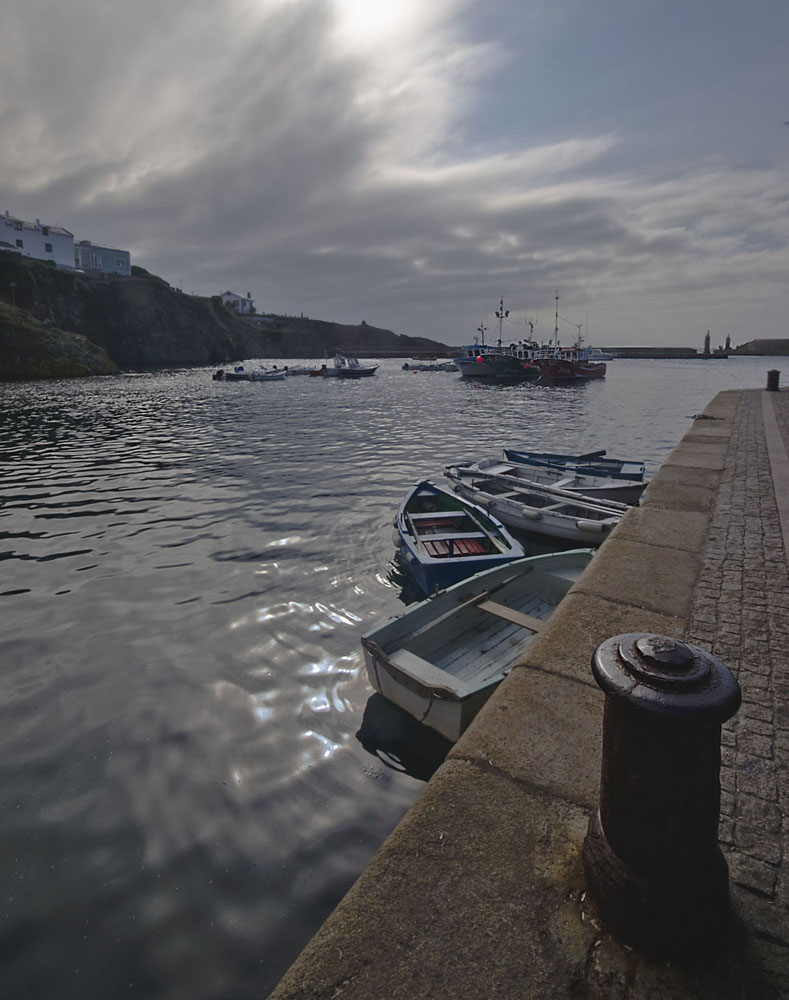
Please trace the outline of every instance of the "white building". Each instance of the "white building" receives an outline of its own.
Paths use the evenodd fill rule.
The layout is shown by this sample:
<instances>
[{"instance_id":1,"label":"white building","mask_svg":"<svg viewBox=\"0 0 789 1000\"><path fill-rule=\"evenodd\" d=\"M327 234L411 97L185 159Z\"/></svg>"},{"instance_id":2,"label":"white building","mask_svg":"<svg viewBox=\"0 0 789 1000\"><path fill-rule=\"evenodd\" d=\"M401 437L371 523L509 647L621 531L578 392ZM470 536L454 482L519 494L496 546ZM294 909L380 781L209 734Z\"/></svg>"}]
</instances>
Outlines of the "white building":
<instances>
[{"instance_id":1,"label":"white building","mask_svg":"<svg viewBox=\"0 0 789 1000\"><path fill-rule=\"evenodd\" d=\"M229 306L240 314L252 314L256 313L254 301L251 297L251 293L248 292L246 298L234 292L228 290L222 293L220 297L223 303Z\"/></svg>"},{"instance_id":2,"label":"white building","mask_svg":"<svg viewBox=\"0 0 789 1000\"><path fill-rule=\"evenodd\" d=\"M74 238L72 233L61 227L44 225L37 219L32 223L13 217L6 211L4 216L0 216L0 244L7 244L24 256L54 263L58 267L74 270Z\"/></svg>"},{"instance_id":3,"label":"white building","mask_svg":"<svg viewBox=\"0 0 789 1000\"><path fill-rule=\"evenodd\" d=\"M130 252L114 248L97 245L88 240L80 240L74 247L74 261L76 268L91 276L102 277L114 274L125 276L131 276Z\"/></svg>"}]
</instances>

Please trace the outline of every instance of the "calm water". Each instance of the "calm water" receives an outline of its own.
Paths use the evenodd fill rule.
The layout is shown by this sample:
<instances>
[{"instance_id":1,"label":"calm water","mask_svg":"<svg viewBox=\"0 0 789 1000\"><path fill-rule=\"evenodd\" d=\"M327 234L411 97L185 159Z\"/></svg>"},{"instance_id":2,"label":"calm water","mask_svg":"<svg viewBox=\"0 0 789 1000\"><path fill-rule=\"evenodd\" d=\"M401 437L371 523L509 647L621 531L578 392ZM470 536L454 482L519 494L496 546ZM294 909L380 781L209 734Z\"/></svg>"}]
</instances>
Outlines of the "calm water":
<instances>
[{"instance_id":1,"label":"calm water","mask_svg":"<svg viewBox=\"0 0 789 1000\"><path fill-rule=\"evenodd\" d=\"M0 385L0 883L0 970L5 998L209 1000L265 997L418 794L445 747L371 698L358 643L361 633L404 607L400 583L392 565L391 518L410 483L441 474L445 463L494 454L510 442L569 452L605 447L615 457L642 458L653 473L718 389L764 387L768 368L781 368L781 358L685 362L612 361L605 381L570 388L483 387L452 374L403 372L398 361L383 361L375 378L352 383L301 377L267 385L213 383L208 369L90 380Z\"/></svg>"}]
</instances>

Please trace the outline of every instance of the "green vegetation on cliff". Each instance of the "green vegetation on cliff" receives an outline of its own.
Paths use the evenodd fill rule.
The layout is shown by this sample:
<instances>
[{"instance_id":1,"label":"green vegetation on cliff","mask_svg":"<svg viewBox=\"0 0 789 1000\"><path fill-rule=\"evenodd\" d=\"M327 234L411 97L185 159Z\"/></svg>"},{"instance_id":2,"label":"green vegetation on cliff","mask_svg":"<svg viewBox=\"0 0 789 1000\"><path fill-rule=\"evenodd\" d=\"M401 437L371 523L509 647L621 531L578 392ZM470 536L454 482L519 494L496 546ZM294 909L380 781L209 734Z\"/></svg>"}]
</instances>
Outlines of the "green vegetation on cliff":
<instances>
[{"instance_id":1,"label":"green vegetation on cliff","mask_svg":"<svg viewBox=\"0 0 789 1000\"><path fill-rule=\"evenodd\" d=\"M41 323L27 312L0 301L0 380L76 377L117 373L118 369L103 350L81 335L67 332Z\"/></svg>"},{"instance_id":2,"label":"green vegetation on cliff","mask_svg":"<svg viewBox=\"0 0 789 1000\"><path fill-rule=\"evenodd\" d=\"M295 317L259 316L251 320L239 317L216 297L209 298L186 295L170 287L165 281L135 266L132 277L92 278L77 272L61 270L10 252L0 252L0 298L28 315L40 335L45 331L52 337L40 339L41 356L28 375L12 374L8 357L24 357L24 335L20 326L11 323L7 312L0 313L0 333L9 335L0 342L0 378L41 377L46 374L44 360L47 342L51 345L53 364L63 350L52 328L85 337L122 369L139 370L208 364L221 364L248 358L321 358L343 350L359 354L395 351L440 351L444 346L422 338L405 337L361 323L357 327Z\"/></svg>"}]
</instances>

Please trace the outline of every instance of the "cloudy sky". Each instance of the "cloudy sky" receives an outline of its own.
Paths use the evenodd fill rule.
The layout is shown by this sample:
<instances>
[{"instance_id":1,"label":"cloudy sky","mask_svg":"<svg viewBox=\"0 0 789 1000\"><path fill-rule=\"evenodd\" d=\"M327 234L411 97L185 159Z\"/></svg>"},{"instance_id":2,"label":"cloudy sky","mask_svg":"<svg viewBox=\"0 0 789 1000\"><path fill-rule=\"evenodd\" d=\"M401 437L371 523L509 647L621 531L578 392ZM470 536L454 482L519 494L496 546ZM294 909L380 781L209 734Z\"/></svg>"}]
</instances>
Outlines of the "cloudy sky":
<instances>
[{"instance_id":1,"label":"cloudy sky","mask_svg":"<svg viewBox=\"0 0 789 1000\"><path fill-rule=\"evenodd\" d=\"M561 340L568 344L581 328L595 344L701 345L708 328L714 344L760 337L789 337L789 51L789 3L785 0L313 0L4 0L0 89L0 211L67 227L78 237L131 250L133 261L191 293L251 292L260 310L371 324L452 344L469 343L482 323L495 340L499 299L510 312L503 338L519 339L534 321L535 335L552 336L558 290Z\"/></svg>"}]
</instances>

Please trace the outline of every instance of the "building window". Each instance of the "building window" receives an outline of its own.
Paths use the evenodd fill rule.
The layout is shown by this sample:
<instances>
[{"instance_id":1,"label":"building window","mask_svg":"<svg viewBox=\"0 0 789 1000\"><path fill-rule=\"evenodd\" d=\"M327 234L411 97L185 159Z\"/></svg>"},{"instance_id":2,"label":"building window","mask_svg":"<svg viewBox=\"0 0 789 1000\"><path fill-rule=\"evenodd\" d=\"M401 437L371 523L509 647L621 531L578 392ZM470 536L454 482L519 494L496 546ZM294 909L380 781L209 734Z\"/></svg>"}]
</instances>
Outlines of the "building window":
<instances>
[{"instance_id":1,"label":"building window","mask_svg":"<svg viewBox=\"0 0 789 1000\"><path fill-rule=\"evenodd\" d=\"M49 227L47 226L42 226L42 235L46 236L49 235Z\"/></svg>"},{"instance_id":2,"label":"building window","mask_svg":"<svg viewBox=\"0 0 789 1000\"><path fill-rule=\"evenodd\" d=\"M124 262L122 258L116 256L115 261L115 267L117 268L121 268L124 266Z\"/></svg>"},{"instance_id":3,"label":"building window","mask_svg":"<svg viewBox=\"0 0 789 1000\"><path fill-rule=\"evenodd\" d=\"M102 260L100 254L91 254L91 266L92 268L100 270L102 266Z\"/></svg>"},{"instance_id":4,"label":"building window","mask_svg":"<svg viewBox=\"0 0 789 1000\"><path fill-rule=\"evenodd\" d=\"M45 243L45 252L49 253L53 252L51 243Z\"/></svg>"},{"instance_id":5,"label":"building window","mask_svg":"<svg viewBox=\"0 0 789 1000\"><path fill-rule=\"evenodd\" d=\"M23 223L20 221L15 221L14 224L14 229L18 231L22 231L23 227Z\"/></svg>"},{"instance_id":6,"label":"building window","mask_svg":"<svg viewBox=\"0 0 789 1000\"><path fill-rule=\"evenodd\" d=\"M16 247L21 248L23 248L23 240L21 239L16 239Z\"/></svg>"}]
</instances>

